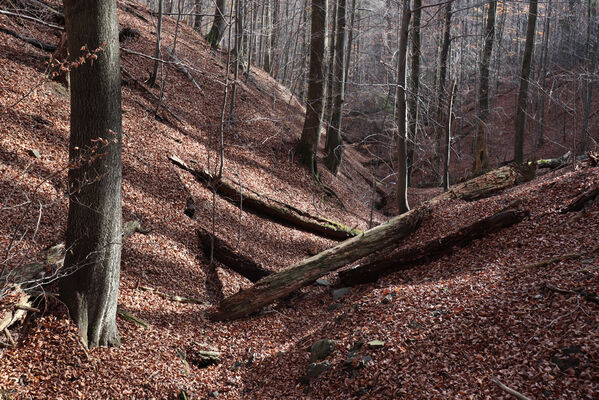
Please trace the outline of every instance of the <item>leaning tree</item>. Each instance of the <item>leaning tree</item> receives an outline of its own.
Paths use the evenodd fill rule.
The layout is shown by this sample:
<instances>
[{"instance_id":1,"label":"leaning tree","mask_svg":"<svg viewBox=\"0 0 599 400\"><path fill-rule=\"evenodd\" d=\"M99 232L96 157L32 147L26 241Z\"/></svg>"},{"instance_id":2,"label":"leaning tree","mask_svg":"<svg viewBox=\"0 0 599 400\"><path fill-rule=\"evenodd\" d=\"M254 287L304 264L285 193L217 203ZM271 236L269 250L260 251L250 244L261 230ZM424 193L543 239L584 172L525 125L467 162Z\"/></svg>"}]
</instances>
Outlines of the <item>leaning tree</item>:
<instances>
[{"instance_id":1,"label":"leaning tree","mask_svg":"<svg viewBox=\"0 0 599 400\"><path fill-rule=\"evenodd\" d=\"M117 301L120 272L121 246L121 186L122 174L121 151L121 87L117 11L116 0L64 0L64 9L70 54L80 60L71 72L71 118L68 179L70 196L66 240L67 251L64 264L67 275L60 281L60 294L79 330L79 334L90 348L101 345L116 346L120 343L116 322Z\"/></svg>"}]
</instances>

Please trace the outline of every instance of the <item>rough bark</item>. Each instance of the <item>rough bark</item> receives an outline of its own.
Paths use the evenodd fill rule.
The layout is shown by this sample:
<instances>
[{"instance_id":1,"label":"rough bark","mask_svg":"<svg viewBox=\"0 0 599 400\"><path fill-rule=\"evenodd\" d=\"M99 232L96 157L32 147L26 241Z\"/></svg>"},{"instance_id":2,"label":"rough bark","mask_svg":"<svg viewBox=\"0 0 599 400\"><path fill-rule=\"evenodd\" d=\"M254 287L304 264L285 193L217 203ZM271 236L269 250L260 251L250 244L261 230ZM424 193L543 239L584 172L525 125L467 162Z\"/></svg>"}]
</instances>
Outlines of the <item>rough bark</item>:
<instances>
[{"instance_id":1,"label":"rough bark","mask_svg":"<svg viewBox=\"0 0 599 400\"><path fill-rule=\"evenodd\" d=\"M212 252L215 259L249 280L254 283L260 279L271 274L273 272L266 269L260 264L252 260L248 257L238 252L225 242L202 228L198 228L197 232L204 254L209 257Z\"/></svg>"},{"instance_id":2,"label":"rough bark","mask_svg":"<svg viewBox=\"0 0 599 400\"><path fill-rule=\"evenodd\" d=\"M70 196L66 238L67 251L64 268L73 272L60 280L60 294L79 330L79 334L90 348L102 345L116 346L120 344L116 321L117 302L120 272L121 242L121 189L122 173L121 150L121 78L120 73L117 10L116 0L91 0L83 4L76 0L64 0L64 9L70 54L75 57L81 54L83 45L90 51L103 47L94 62L89 61L71 71L71 123L69 149L69 190Z\"/></svg>"},{"instance_id":3,"label":"rough bark","mask_svg":"<svg viewBox=\"0 0 599 400\"><path fill-rule=\"evenodd\" d=\"M216 180L209 172L191 168L184 162L176 156L169 156L170 161L175 165L193 174L198 181L216 189L216 191L226 199L234 204L239 205L240 199L243 198L243 207L273 218L277 223L286 222L299 229L317 234L335 240L343 240L361 234L360 230L348 227L342 224L300 210L290 205L267 197L247 188L240 194L239 182L234 182L225 177Z\"/></svg>"},{"instance_id":4,"label":"rough bark","mask_svg":"<svg viewBox=\"0 0 599 400\"><path fill-rule=\"evenodd\" d=\"M309 167L314 177L316 177L317 170L316 163L316 156L320 137L322 117L324 104L323 97L324 80L323 67L323 61L325 54L326 24L327 4L328 0L312 0L311 29L311 38L310 61L308 81L308 93L306 101L306 113L300 141L296 147L296 151L302 163Z\"/></svg>"},{"instance_id":5,"label":"rough bark","mask_svg":"<svg viewBox=\"0 0 599 400\"><path fill-rule=\"evenodd\" d=\"M446 254L456 247L463 247L475 240L485 237L502 229L515 225L528 216L528 212L511 209L496 213L489 217L483 218L448 235L440 238L431 240L420 246L404 249L374 260L368 263L339 273L340 282L344 285L355 285L365 283L374 282L383 276L393 272L406 269L420 262L433 260Z\"/></svg>"},{"instance_id":6,"label":"rough bark","mask_svg":"<svg viewBox=\"0 0 599 400\"><path fill-rule=\"evenodd\" d=\"M411 16L410 4L410 0L404 0L403 5L402 18L399 32L400 36L398 54L398 70L397 89L396 93L397 99L397 107L398 141L397 149L398 167L397 199L399 212L402 213L409 211L408 196L407 197L408 187L407 132L407 124L406 83L406 64L408 33Z\"/></svg>"},{"instance_id":7,"label":"rough bark","mask_svg":"<svg viewBox=\"0 0 599 400\"><path fill-rule=\"evenodd\" d=\"M325 150L326 156L325 162L328 169L335 175L337 174L343 158L344 150L343 139L341 133L342 115L345 93L345 79L344 75L345 69L344 63L345 59L345 52L346 4L346 0L337 0L337 7L336 38L335 43L334 66L333 99L331 121L328 128L327 133Z\"/></svg>"},{"instance_id":8,"label":"rough bark","mask_svg":"<svg viewBox=\"0 0 599 400\"><path fill-rule=\"evenodd\" d=\"M473 169L474 173L478 173L489 168L489 160L487 144L487 136L486 132L489 113L489 69L495 33L495 25L497 1L493 1L489 3L487 15L487 22L485 36L485 40L482 57L480 65L480 81L478 97L479 113L477 121L476 142L475 161Z\"/></svg>"},{"instance_id":9,"label":"rough bark","mask_svg":"<svg viewBox=\"0 0 599 400\"><path fill-rule=\"evenodd\" d=\"M224 35L225 31L226 25L224 17L225 7L225 0L216 0L215 13L213 24L209 32L206 37L206 39L213 49L216 49L219 45Z\"/></svg>"},{"instance_id":10,"label":"rough bark","mask_svg":"<svg viewBox=\"0 0 599 400\"><path fill-rule=\"evenodd\" d=\"M538 3L537 0L530 0L529 7L525 48L523 57L521 74L515 121L515 138L514 161L520 164L524 162L524 132L525 128L529 81L532 62L532 58L534 46L534 40L536 32L536 24Z\"/></svg>"},{"instance_id":11,"label":"rough bark","mask_svg":"<svg viewBox=\"0 0 599 400\"><path fill-rule=\"evenodd\" d=\"M418 228L422 218L423 212L421 208L401 215L356 237L347 240L336 246L298 263L284 270L260 280L253 286L223 300L213 318L217 320L236 319L247 315L278 299L282 298L302 287L310 284L320 277L345 265L381 249L396 243Z\"/></svg>"}]
</instances>

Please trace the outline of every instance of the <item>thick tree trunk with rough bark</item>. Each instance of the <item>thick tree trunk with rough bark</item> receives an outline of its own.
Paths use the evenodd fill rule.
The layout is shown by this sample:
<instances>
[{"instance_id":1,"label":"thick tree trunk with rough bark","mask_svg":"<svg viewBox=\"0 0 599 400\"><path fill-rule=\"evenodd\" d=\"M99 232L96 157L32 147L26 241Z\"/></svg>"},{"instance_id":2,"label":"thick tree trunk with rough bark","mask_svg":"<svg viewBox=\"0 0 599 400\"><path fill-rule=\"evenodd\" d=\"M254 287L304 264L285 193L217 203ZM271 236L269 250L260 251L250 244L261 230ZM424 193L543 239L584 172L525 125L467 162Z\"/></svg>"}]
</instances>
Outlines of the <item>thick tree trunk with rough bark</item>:
<instances>
[{"instance_id":1,"label":"thick tree trunk with rough bark","mask_svg":"<svg viewBox=\"0 0 599 400\"><path fill-rule=\"evenodd\" d=\"M514 161L519 164L524 163L524 132L525 128L529 81L533 55L534 44L534 40L536 32L536 24L538 4L537 0L530 0L529 7L525 48L523 57L518 98L515 121L515 138Z\"/></svg>"},{"instance_id":2,"label":"thick tree trunk with rough bark","mask_svg":"<svg viewBox=\"0 0 599 400\"><path fill-rule=\"evenodd\" d=\"M337 174L343 158L344 148L341 132L342 115L345 93L345 79L344 75L345 69L344 63L345 59L345 54L346 0L337 0L337 14L334 65L333 99L331 121L327 131L326 144L325 149L326 157L325 162L329 170L335 175Z\"/></svg>"},{"instance_id":3,"label":"thick tree trunk with rough bark","mask_svg":"<svg viewBox=\"0 0 599 400\"><path fill-rule=\"evenodd\" d=\"M116 0L90 0L84 4L76 0L64 0L64 7L70 54L77 59L85 45L89 52L102 47L95 60L91 59L71 71L71 131L69 147L69 189L70 197L66 239L66 253L64 269L73 272L60 281L60 294L79 330L80 335L90 348L102 345L115 346L120 344L116 321L122 237L121 214L121 184L122 178L121 145L121 77L120 72L117 9Z\"/></svg>"},{"instance_id":4,"label":"thick tree trunk with rough bark","mask_svg":"<svg viewBox=\"0 0 599 400\"><path fill-rule=\"evenodd\" d=\"M308 82L308 93L306 101L306 114L303 128L300 140L296 148L296 152L300 158L302 163L309 167L314 177L317 177L316 157L320 136L322 118L324 102L323 97L324 78L323 71L323 61L325 52L327 1L328 0L312 0L310 64Z\"/></svg>"},{"instance_id":5,"label":"thick tree trunk with rough bark","mask_svg":"<svg viewBox=\"0 0 599 400\"><path fill-rule=\"evenodd\" d=\"M489 5L487 16L487 21L484 47L480 67L480 83L478 97L479 113L477 121L476 142L474 173L478 173L488 168L489 162L486 133L487 129L487 122L489 114L489 69L495 33L495 21L497 1L492 1Z\"/></svg>"},{"instance_id":6,"label":"thick tree trunk with rough bark","mask_svg":"<svg viewBox=\"0 0 599 400\"><path fill-rule=\"evenodd\" d=\"M213 49L216 49L219 45L224 35L225 31L226 25L224 17L225 9L225 0L216 0L214 20L211 29L207 35L206 39Z\"/></svg>"},{"instance_id":7,"label":"thick tree trunk with rough bark","mask_svg":"<svg viewBox=\"0 0 599 400\"><path fill-rule=\"evenodd\" d=\"M464 247L474 240L479 239L520 222L528 216L528 212L509 209L497 213L477 221L446 236L429 241L420 246L404 249L374 260L368 263L339 273L341 284L348 286L365 283L374 282L383 276L401 270L406 269L424 260L428 261L433 260L448 253L455 247Z\"/></svg>"}]
</instances>

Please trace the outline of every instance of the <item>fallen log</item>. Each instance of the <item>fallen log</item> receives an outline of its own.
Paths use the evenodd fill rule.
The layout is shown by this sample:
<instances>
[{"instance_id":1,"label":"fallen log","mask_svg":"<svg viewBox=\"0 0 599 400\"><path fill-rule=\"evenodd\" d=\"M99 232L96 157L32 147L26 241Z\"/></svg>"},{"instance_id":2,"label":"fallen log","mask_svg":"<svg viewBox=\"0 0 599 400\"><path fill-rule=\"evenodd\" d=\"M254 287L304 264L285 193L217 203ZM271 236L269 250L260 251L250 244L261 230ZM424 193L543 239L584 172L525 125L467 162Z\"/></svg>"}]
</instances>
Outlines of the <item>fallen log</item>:
<instances>
[{"instance_id":1,"label":"fallen log","mask_svg":"<svg viewBox=\"0 0 599 400\"><path fill-rule=\"evenodd\" d=\"M46 52L54 52L57 48L57 46L52 44L46 43L30 37L22 35L16 32L6 28L0 27L0 32L2 32L12 36L24 42L32 45Z\"/></svg>"},{"instance_id":2,"label":"fallen log","mask_svg":"<svg viewBox=\"0 0 599 400\"><path fill-rule=\"evenodd\" d=\"M254 261L248 257L238 252L222 240L202 228L198 228L196 231L200 241L201 246L205 255L210 258L211 250L215 259L231 269L254 283L266 276L273 273L265 268L261 264ZM212 248L212 240L214 245Z\"/></svg>"},{"instance_id":3,"label":"fallen log","mask_svg":"<svg viewBox=\"0 0 599 400\"><path fill-rule=\"evenodd\" d=\"M262 279L253 286L225 299L220 303L218 311L212 316L215 320L236 319L257 311L264 306L293 292L302 287L310 284L320 277L347 264L357 260L380 249L391 245L404 238L419 227L424 213L424 209L415 209L392 219L385 223L341 243L336 246L298 263L291 267Z\"/></svg>"},{"instance_id":4,"label":"fallen log","mask_svg":"<svg viewBox=\"0 0 599 400\"><path fill-rule=\"evenodd\" d=\"M320 277L341 267L387 247L393 246L418 228L425 213L430 206L449 199L474 199L488 196L498 191L530 178L526 173L527 169L511 166L504 166L456 186L444 193L426 202L421 206L350 239L281 271L261 279L251 287L222 300L217 310L211 317L216 320L230 320L243 317L259 310L264 306L288 295L300 288L310 284Z\"/></svg>"},{"instance_id":5,"label":"fallen log","mask_svg":"<svg viewBox=\"0 0 599 400\"><path fill-rule=\"evenodd\" d=\"M466 226L444 237L431 240L420 246L408 248L374 260L366 264L339 272L340 283L345 286L351 286L364 283L374 282L383 276L409 267L425 260L432 260L440 257L455 247L461 247L465 246L474 240L482 238L490 234L514 225L520 222L530 214L528 212L509 209L497 213Z\"/></svg>"},{"instance_id":6,"label":"fallen log","mask_svg":"<svg viewBox=\"0 0 599 400\"><path fill-rule=\"evenodd\" d=\"M233 204L238 205L242 198L244 208L272 217L276 222L283 221L303 230L321 235L321 236L336 240L342 240L359 235L361 231L327 219L300 210L292 206L265 196L247 188L241 194L239 183L232 181L225 177L218 179L214 177L207 171L190 167L176 155L170 155L169 159L174 165L192 174L200 182L214 189L222 196Z\"/></svg>"},{"instance_id":7,"label":"fallen log","mask_svg":"<svg viewBox=\"0 0 599 400\"><path fill-rule=\"evenodd\" d=\"M586 191L580 195L578 197L562 210L563 214L571 212L580 211L586 207L594 202L599 195L599 186L590 189Z\"/></svg>"},{"instance_id":8,"label":"fallen log","mask_svg":"<svg viewBox=\"0 0 599 400\"><path fill-rule=\"evenodd\" d=\"M573 159L571 151L569 151L560 157L551 159L540 159L536 161L537 167L538 168L542 169L540 168L558 169L563 167L569 164Z\"/></svg>"}]
</instances>

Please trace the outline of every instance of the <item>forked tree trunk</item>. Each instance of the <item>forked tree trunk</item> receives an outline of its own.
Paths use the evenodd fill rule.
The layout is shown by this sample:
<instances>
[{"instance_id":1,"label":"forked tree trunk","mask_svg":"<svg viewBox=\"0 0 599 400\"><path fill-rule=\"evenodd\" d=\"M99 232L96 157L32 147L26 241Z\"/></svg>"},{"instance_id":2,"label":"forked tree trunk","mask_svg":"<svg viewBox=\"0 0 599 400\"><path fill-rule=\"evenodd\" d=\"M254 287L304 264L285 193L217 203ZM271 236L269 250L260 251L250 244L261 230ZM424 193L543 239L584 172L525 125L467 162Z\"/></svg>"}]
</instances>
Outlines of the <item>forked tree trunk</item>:
<instances>
[{"instance_id":1,"label":"forked tree trunk","mask_svg":"<svg viewBox=\"0 0 599 400\"><path fill-rule=\"evenodd\" d=\"M524 133L526 121L526 114L528 98L528 90L534 44L534 40L536 32L536 24L538 4L537 0L530 0L529 7L525 48L523 57L521 74L515 121L515 138L514 161L520 164L524 162Z\"/></svg>"},{"instance_id":2,"label":"forked tree trunk","mask_svg":"<svg viewBox=\"0 0 599 400\"><path fill-rule=\"evenodd\" d=\"M64 7L70 54L74 57L81 55L83 45L90 51L103 47L93 62L87 62L71 71L71 121L69 149L69 190L70 196L66 238L65 271L72 272L60 281L60 294L79 330L80 335L90 348L101 345L116 346L120 343L116 320L122 238L121 219L121 78L120 74L117 8L116 0L90 0L84 6L77 0L64 0Z\"/></svg>"}]
</instances>

